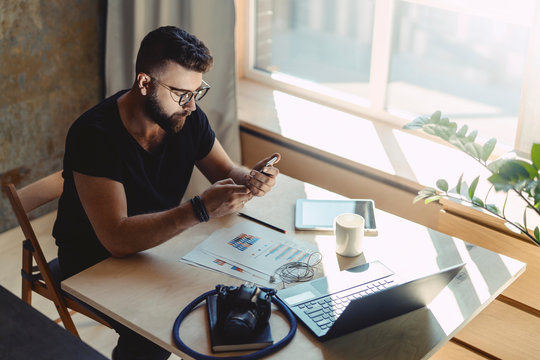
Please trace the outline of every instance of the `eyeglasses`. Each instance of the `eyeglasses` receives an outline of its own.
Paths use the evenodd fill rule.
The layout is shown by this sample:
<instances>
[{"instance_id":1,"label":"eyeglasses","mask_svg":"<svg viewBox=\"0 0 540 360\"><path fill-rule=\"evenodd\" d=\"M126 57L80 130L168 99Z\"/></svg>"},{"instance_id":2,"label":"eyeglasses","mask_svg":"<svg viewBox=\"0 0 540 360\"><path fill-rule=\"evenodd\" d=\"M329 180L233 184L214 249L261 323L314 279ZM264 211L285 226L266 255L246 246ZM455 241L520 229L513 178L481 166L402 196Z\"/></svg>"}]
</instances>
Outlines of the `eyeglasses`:
<instances>
[{"instance_id":1,"label":"eyeglasses","mask_svg":"<svg viewBox=\"0 0 540 360\"><path fill-rule=\"evenodd\" d=\"M149 76L152 80L154 80L159 84L169 90L172 99L176 102L181 106L188 104L193 97L197 101L201 100L207 93L211 86L202 79L202 86L198 89L193 92L189 91L185 92L182 90L171 87L163 83L157 79L153 77Z\"/></svg>"}]
</instances>

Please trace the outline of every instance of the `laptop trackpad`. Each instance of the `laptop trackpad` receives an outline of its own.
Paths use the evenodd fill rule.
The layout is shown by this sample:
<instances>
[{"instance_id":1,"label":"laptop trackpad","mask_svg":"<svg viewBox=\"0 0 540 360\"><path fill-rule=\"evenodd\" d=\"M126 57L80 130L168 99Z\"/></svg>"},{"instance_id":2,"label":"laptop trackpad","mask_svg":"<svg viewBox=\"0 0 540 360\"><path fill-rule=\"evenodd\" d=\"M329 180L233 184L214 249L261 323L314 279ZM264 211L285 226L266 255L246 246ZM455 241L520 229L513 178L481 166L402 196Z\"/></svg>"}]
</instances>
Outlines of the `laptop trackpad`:
<instances>
[{"instance_id":1,"label":"laptop trackpad","mask_svg":"<svg viewBox=\"0 0 540 360\"><path fill-rule=\"evenodd\" d=\"M392 275L394 273L378 261L357 266L348 270L337 273L327 275L326 277L320 278L306 283L302 283L279 291L279 297L285 301L290 306L309 300L351 288L381 278Z\"/></svg>"},{"instance_id":2,"label":"laptop trackpad","mask_svg":"<svg viewBox=\"0 0 540 360\"><path fill-rule=\"evenodd\" d=\"M360 265L344 271L342 271L335 275L329 275L320 279L314 280L309 283L312 286L316 296L326 295L330 294L373 281L393 274L394 273L381 263L377 261L372 262L372 263Z\"/></svg>"},{"instance_id":3,"label":"laptop trackpad","mask_svg":"<svg viewBox=\"0 0 540 360\"><path fill-rule=\"evenodd\" d=\"M321 278L311 282L311 284L319 294L328 294L328 283L326 279L327 278Z\"/></svg>"},{"instance_id":4,"label":"laptop trackpad","mask_svg":"<svg viewBox=\"0 0 540 360\"><path fill-rule=\"evenodd\" d=\"M389 276L394 273L381 263L375 260L374 262L357 266L347 270L335 274L331 274L327 276L310 282L310 283L320 295L325 295L348 289L371 281Z\"/></svg>"}]
</instances>

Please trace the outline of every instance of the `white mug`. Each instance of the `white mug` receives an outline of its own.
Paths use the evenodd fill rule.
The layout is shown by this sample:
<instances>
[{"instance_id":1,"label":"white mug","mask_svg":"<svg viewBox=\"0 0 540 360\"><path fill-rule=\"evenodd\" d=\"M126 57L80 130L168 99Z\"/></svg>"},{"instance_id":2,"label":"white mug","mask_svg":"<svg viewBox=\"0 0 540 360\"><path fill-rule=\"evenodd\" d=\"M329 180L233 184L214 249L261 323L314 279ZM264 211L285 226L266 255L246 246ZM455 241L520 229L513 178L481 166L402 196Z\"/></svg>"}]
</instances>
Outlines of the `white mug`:
<instances>
[{"instance_id":1,"label":"white mug","mask_svg":"<svg viewBox=\"0 0 540 360\"><path fill-rule=\"evenodd\" d=\"M365 224L364 218L360 215L352 213L345 213L337 216L334 221L334 231L336 238L336 253L343 256L351 257L360 255L363 251L364 228Z\"/></svg>"}]
</instances>

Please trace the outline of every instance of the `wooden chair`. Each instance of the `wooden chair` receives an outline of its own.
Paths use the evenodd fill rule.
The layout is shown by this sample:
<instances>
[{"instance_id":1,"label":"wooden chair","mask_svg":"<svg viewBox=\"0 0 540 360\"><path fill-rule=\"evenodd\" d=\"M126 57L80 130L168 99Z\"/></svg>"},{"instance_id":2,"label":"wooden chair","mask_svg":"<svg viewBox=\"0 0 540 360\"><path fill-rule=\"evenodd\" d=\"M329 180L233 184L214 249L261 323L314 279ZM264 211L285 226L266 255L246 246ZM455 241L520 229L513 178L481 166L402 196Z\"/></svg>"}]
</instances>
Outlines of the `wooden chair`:
<instances>
[{"instance_id":1,"label":"wooden chair","mask_svg":"<svg viewBox=\"0 0 540 360\"><path fill-rule=\"evenodd\" d=\"M62 171L59 171L22 188L18 191L13 184L5 184L4 188L25 237L22 248L22 300L31 305L32 290L53 302L66 329L78 337L78 332L73 322L68 308L85 315L109 327L105 321L71 298L60 289L60 273L57 258L47 263L41 247L30 222L27 213L60 197L63 189ZM36 266L32 265L35 261Z\"/></svg>"}]
</instances>

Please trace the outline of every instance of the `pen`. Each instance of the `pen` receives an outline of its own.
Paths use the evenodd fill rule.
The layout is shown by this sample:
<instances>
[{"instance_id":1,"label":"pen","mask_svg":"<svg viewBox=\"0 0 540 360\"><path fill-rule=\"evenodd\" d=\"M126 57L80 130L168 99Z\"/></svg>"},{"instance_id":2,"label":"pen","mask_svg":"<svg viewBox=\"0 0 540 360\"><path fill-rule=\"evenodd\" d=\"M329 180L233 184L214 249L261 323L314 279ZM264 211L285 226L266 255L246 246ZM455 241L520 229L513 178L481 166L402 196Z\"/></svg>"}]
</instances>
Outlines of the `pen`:
<instances>
[{"instance_id":1,"label":"pen","mask_svg":"<svg viewBox=\"0 0 540 360\"><path fill-rule=\"evenodd\" d=\"M250 216L240 212L239 211L238 215L245 218L270 228L274 230L282 233L286 233L286 230L280 228L270 224L263 221Z\"/></svg>"}]
</instances>

